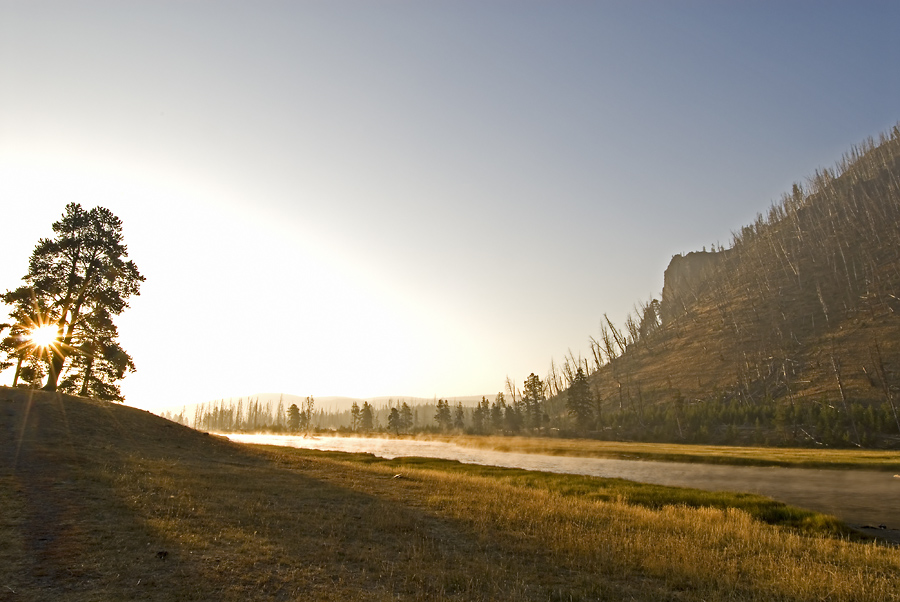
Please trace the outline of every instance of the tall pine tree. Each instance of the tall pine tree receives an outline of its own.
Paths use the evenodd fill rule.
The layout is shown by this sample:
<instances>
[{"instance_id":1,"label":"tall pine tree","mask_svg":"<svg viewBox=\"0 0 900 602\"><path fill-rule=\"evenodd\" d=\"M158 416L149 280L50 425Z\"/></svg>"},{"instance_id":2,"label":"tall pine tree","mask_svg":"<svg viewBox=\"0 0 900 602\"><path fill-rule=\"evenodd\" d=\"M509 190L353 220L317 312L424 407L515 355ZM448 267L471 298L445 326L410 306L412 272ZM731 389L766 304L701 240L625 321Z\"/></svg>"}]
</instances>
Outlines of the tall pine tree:
<instances>
[{"instance_id":1,"label":"tall pine tree","mask_svg":"<svg viewBox=\"0 0 900 602\"><path fill-rule=\"evenodd\" d=\"M122 397L114 383L135 367L133 361L116 340L118 335L112 318L127 308L129 297L139 294L140 285L144 280L133 261L127 261L127 248L123 241L121 220L104 207L85 210L78 203L68 204L61 219L53 224L54 238L40 239L31 256L24 285L2 295L3 301L14 308L11 314L19 326L28 329L49 325L55 326L57 333L54 341L46 347L47 380L44 389L53 391L58 389L120 401ZM17 360L22 357L21 350L17 350Z\"/></svg>"},{"instance_id":2,"label":"tall pine tree","mask_svg":"<svg viewBox=\"0 0 900 602\"><path fill-rule=\"evenodd\" d=\"M579 367L567 392L567 408L570 414L574 417L579 429L586 430L592 427L594 419L594 405L589 383L583 369Z\"/></svg>"}]
</instances>

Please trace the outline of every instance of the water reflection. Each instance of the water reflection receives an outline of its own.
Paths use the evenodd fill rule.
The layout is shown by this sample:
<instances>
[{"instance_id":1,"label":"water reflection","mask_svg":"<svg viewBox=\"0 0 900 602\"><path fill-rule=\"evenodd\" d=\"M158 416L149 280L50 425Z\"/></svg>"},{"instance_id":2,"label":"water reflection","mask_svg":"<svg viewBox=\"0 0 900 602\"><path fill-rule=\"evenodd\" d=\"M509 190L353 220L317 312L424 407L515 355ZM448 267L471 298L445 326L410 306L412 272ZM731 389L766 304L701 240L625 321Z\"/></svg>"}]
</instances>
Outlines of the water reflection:
<instances>
[{"instance_id":1,"label":"water reflection","mask_svg":"<svg viewBox=\"0 0 900 602\"><path fill-rule=\"evenodd\" d=\"M891 528L900 528L900 479L885 471L803 469L799 468L728 466L648 461L584 458L503 452L464 447L451 443L413 440L322 436L312 437L273 435L250 435L228 434L229 439L241 442L288 446L329 451L366 452L385 458L416 456L449 459L468 463L542 471L629 479L634 481L664 485L690 487L708 490L738 491L762 494L787 503L834 515L851 524L883 524Z\"/></svg>"}]
</instances>

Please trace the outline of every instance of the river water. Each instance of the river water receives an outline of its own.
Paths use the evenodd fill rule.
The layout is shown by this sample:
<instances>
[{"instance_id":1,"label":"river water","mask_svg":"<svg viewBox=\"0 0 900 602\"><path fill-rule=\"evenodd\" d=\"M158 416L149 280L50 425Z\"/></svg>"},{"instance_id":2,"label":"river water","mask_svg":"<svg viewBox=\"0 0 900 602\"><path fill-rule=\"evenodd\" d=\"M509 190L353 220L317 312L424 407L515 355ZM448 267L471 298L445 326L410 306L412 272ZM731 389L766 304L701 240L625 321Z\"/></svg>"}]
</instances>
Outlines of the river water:
<instances>
[{"instance_id":1,"label":"river water","mask_svg":"<svg viewBox=\"0 0 900 602\"><path fill-rule=\"evenodd\" d=\"M884 525L891 529L900 529L900 480L891 472L864 470L835 470L769 467L729 466L687 463L574 457L504 452L465 447L450 443L401 439L317 436L252 435L228 434L228 438L237 442L287 446L328 451L365 452L386 458L409 456L442 458L468 463L550 472L617 478L662 485L688 487L713 491L735 491L761 494L789 504L833 515L853 525Z\"/></svg>"}]
</instances>

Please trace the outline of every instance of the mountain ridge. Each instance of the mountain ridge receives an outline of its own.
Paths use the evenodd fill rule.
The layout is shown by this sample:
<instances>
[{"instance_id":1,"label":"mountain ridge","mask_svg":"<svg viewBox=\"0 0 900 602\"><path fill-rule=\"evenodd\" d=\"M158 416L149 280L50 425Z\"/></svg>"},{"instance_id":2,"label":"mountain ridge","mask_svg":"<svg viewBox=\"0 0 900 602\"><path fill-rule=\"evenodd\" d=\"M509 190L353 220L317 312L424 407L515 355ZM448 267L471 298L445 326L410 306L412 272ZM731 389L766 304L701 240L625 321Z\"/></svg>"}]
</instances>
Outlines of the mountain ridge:
<instances>
[{"instance_id":1,"label":"mountain ridge","mask_svg":"<svg viewBox=\"0 0 900 602\"><path fill-rule=\"evenodd\" d=\"M890 407L886 414L900 431L900 220L900 126L852 149L831 169L820 170L803 185L797 184L753 223L734 233L730 247L673 256L665 274L662 301L617 331L613 325L596 347L605 363L594 366L590 379L602 412L630 412L639 417L646 408L661 404L675 409L716 400L751 405L775 402L792 408L814 403L845 414L851 444L861 440L853 406Z\"/></svg>"}]
</instances>

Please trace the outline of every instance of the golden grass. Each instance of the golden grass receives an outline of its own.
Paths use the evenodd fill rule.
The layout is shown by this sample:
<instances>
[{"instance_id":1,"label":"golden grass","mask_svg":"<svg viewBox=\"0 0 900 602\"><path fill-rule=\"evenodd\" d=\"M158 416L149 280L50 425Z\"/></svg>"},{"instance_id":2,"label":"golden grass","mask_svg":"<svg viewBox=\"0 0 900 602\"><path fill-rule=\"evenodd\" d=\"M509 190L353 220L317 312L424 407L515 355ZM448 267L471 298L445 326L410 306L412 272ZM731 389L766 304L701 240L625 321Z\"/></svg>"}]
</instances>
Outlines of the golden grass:
<instances>
[{"instance_id":1,"label":"golden grass","mask_svg":"<svg viewBox=\"0 0 900 602\"><path fill-rule=\"evenodd\" d=\"M581 580L569 583L582 597L605 593L592 578L601 574L613 583L651 583L660 591L678 592L687 599L786 600L887 600L900 598L900 556L895 549L825 537L810 537L761 523L740 510L667 506L656 510L619 501L603 502L499 482L493 479L411 468L395 488L402 492L396 497L414 497L413 492L427 495L427 504L437 512L462 522L483 541L508 540L513 556L545 554L549 565ZM375 465L370 468L388 476L395 469ZM292 449L288 454L303 454Z\"/></svg>"},{"instance_id":2,"label":"golden grass","mask_svg":"<svg viewBox=\"0 0 900 602\"><path fill-rule=\"evenodd\" d=\"M900 600L900 555L896 548L811 535L762 523L740 510L673 505L643 506L624 499L600 499L582 491L547 488L537 480L397 465L353 456L260 446L240 446L175 425L137 410L65 397L38 399L23 430L24 402L4 400L0 390L0 436L0 454L9 470L0 469L0 538L0 600L488 600Z\"/></svg>"},{"instance_id":3,"label":"golden grass","mask_svg":"<svg viewBox=\"0 0 900 602\"><path fill-rule=\"evenodd\" d=\"M431 435L426 438L472 447L498 451L567 456L643 460L651 460L740 465L783 466L843 469L847 468L900 471L900 452L862 449L827 449L748 447L605 441L585 439L568 439L548 437L498 436L453 436Z\"/></svg>"}]
</instances>

